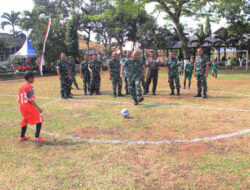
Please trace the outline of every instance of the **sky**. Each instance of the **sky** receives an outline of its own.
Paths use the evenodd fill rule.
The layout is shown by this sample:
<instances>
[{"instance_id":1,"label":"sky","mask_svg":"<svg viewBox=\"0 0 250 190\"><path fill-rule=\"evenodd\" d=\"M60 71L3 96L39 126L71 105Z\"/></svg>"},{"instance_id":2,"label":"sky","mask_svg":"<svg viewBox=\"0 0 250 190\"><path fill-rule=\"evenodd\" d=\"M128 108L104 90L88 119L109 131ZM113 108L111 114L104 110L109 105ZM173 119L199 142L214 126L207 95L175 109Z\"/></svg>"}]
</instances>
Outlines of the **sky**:
<instances>
[{"instance_id":1,"label":"sky","mask_svg":"<svg viewBox=\"0 0 250 190\"><path fill-rule=\"evenodd\" d=\"M0 15L1 15L5 12L6 12L10 13L13 9L16 13L17 11L22 12L24 12L22 11L27 10L31 11L34 6L33 0L0 0L0 5L1 3L0 10ZM195 18L182 18L182 23L186 24L188 29L191 30L197 29L199 23L205 23L205 21L201 19L202 20L198 20ZM212 29L212 31L215 31L221 27L225 26L226 22L223 18L219 24L211 23ZM164 13L161 13L154 16L158 16L158 24L162 26L166 24L166 22L164 19ZM146 7L147 12L151 13L153 11L154 7L154 3L150 3L152 4L148 4ZM6 27L4 31L3 31L0 26L0 32L8 32L12 29L8 27Z\"/></svg>"}]
</instances>

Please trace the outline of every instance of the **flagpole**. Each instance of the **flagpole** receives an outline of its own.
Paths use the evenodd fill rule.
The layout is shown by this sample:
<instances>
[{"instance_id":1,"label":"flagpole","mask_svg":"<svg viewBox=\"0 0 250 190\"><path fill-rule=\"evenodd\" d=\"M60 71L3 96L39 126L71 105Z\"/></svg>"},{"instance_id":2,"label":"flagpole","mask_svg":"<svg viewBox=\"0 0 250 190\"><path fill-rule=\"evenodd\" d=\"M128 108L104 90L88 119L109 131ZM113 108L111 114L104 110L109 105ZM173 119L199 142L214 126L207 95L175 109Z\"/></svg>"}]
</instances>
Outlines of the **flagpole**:
<instances>
[{"instance_id":1,"label":"flagpole","mask_svg":"<svg viewBox=\"0 0 250 190\"><path fill-rule=\"evenodd\" d=\"M40 68L39 66L41 76L43 76L43 65L45 64L44 57L45 52L46 48L46 43L50 29L51 23L51 17L49 17L48 23L45 36L44 39L42 53L40 59Z\"/></svg>"}]
</instances>

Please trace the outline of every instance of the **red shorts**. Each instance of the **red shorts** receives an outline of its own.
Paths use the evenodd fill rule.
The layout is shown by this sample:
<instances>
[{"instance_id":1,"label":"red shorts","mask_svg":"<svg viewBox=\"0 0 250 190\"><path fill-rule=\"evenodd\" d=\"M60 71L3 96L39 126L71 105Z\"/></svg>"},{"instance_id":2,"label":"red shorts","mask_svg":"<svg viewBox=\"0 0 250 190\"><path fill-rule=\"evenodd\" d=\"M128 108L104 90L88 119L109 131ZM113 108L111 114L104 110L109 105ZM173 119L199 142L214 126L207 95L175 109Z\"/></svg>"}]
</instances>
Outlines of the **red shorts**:
<instances>
[{"instance_id":1,"label":"red shorts","mask_svg":"<svg viewBox=\"0 0 250 190\"><path fill-rule=\"evenodd\" d=\"M43 123L44 119L43 118L40 114L36 108L26 109L28 108L24 109L26 108L20 108L21 112L23 116L23 119L20 124L22 128L23 127L29 125L27 124L34 125L38 123Z\"/></svg>"}]
</instances>

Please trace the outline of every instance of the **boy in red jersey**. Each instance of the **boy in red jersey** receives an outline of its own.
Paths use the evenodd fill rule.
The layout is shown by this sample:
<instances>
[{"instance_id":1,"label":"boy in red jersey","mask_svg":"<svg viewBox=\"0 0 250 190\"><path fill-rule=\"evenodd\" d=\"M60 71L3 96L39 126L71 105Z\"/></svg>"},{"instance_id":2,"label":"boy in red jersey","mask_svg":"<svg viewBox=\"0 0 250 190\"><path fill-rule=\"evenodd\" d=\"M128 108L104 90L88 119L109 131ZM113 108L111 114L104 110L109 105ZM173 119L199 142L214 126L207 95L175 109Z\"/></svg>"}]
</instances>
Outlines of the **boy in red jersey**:
<instances>
[{"instance_id":1,"label":"boy in red jersey","mask_svg":"<svg viewBox=\"0 0 250 190\"><path fill-rule=\"evenodd\" d=\"M18 94L18 101L23 118L21 122L21 134L20 141L28 140L30 138L26 136L25 135L28 124L32 125L36 125L36 131L34 141L37 142L46 142L46 140L39 137L42 125L43 119L43 118L40 113L44 112L40 108L35 102L34 90L32 85L30 84L34 83L34 76L33 72L29 71L26 71L24 77L26 81L26 83L20 87Z\"/></svg>"}]
</instances>

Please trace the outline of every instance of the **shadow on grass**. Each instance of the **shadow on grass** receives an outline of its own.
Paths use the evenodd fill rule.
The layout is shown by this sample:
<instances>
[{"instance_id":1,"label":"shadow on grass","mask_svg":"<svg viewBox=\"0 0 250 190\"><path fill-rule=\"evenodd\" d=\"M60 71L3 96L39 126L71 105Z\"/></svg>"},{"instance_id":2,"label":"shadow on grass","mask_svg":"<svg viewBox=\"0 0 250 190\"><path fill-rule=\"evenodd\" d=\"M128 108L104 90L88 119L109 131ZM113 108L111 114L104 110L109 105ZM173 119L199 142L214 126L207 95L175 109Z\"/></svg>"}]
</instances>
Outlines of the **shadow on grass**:
<instances>
[{"instance_id":1,"label":"shadow on grass","mask_svg":"<svg viewBox=\"0 0 250 190\"><path fill-rule=\"evenodd\" d=\"M84 144L89 144L89 143L81 141L77 141L63 140L59 140L53 139L55 140L44 142L30 142L32 143L36 145L36 146L40 148L40 147L49 146L69 146Z\"/></svg>"}]
</instances>

